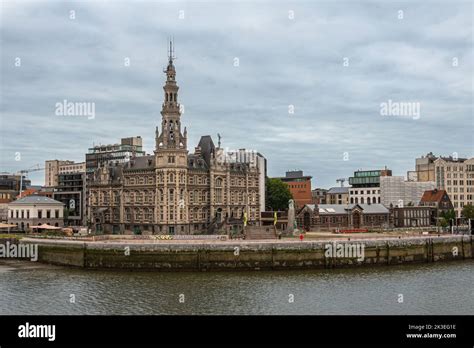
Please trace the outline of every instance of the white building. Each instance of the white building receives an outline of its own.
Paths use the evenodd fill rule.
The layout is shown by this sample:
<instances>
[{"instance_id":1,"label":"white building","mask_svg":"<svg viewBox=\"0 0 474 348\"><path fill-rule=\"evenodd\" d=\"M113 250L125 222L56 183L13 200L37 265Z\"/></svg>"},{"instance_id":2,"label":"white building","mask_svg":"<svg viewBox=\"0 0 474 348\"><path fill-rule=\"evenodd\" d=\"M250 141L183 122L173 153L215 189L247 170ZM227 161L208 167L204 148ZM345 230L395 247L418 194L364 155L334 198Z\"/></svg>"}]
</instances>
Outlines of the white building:
<instances>
[{"instance_id":1,"label":"white building","mask_svg":"<svg viewBox=\"0 0 474 348\"><path fill-rule=\"evenodd\" d=\"M354 176L349 178L349 183L351 186L349 189L349 196L350 204L381 204L380 189L380 178L386 176L391 176L393 172L385 167L383 170L359 170L354 172Z\"/></svg>"},{"instance_id":2,"label":"white building","mask_svg":"<svg viewBox=\"0 0 474 348\"><path fill-rule=\"evenodd\" d=\"M425 191L435 189L435 182L431 181L422 182L412 181L406 181L403 176L386 176L384 177L380 177L380 193L381 203L388 208L391 204L394 207L403 207L409 205L418 205L422 196Z\"/></svg>"},{"instance_id":3,"label":"white building","mask_svg":"<svg viewBox=\"0 0 474 348\"><path fill-rule=\"evenodd\" d=\"M63 218L63 214L64 204L48 197L33 194L19 199L9 203L8 206L8 223L15 224L17 225L19 230L27 230L32 226L43 224L59 227L63 227L64 223Z\"/></svg>"}]
</instances>

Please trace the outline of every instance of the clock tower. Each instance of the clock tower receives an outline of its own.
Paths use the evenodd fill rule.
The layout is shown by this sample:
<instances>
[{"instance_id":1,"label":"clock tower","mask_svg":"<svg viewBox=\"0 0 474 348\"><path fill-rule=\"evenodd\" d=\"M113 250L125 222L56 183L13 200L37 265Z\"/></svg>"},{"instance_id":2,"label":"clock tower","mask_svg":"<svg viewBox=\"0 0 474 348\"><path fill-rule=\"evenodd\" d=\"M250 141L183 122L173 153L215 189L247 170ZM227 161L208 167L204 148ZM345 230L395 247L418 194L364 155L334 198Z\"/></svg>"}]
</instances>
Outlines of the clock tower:
<instances>
[{"instance_id":1,"label":"clock tower","mask_svg":"<svg viewBox=\"0 0 474 348\"><path fill-rule=\"evenodd\" d=\"M161 112L162 117L161 126L161 130L156 126L155 148L156 174L156 196L157 198L155 215L160 224L168 225L168 233L171 234L185 232L188 227L187 190L187 132L185 127L183 133L181 130L181 116L180 105L178 102L178 92L179 88L176 82L176 70L173 62L175 58L174 53L173 42L170 41L169 45L168 62L167 68L163 71L166 75L166 81L164 87L164 99Z\"/></svg>"}]
</instances>

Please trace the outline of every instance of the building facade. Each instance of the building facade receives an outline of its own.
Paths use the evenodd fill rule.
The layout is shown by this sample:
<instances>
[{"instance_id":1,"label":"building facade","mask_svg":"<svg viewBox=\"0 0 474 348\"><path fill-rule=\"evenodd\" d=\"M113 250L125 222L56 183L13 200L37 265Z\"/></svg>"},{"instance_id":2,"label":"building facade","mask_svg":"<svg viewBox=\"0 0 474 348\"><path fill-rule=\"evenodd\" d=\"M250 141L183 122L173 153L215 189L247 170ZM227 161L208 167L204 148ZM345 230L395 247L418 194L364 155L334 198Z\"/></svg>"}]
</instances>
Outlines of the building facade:
<instances>
[{"instance_id":1,"label":"building facade","mask_svg":"<svg viewBox=\"0 0 474 348\"><path fill-rule=\"evenodd\" d=\"M400 228L407 227L428 227L434 224L432 218L434 214L434 208L425 206L424 207L416 206L406 206L404 207L395 207L391 209L393 217L393 221L394 227Z\"/></svg>"},{"instance_id":2,"label":"building facade","mask_svg":"<svg viewBox=\"0 0 474 348\"><path fill-rule=\"evenodd\" d=\"M16 174L0 173L0 199L8 200L11 201L17 198L20 192L20 185L22 186L21 191L25 190L31 185L31 181L24 176L24 174L22 179L20 174Z\"/></svg>"},{"instance_id":3,"label":"building facade","mask_svg":"<svg viewBox=\"0 0 474 348\"><path fill-rule=\"evenodd\" d=\"M435 170L434 161L438 158L431 152L426 155L415 159L415 174L411 174L414 179L416 177L416 181L425 182L435 182Z\"/></svg>"},{"instance_id":4,"label":"building facade","mask_svg":"<svg viewBox=\"0 0 474 348\"><path fill-rule=\"evenodd\" d=\"M45 187L54 187L58 185L58 175L61 169L61 167L66 166L73 166L75 165L74 161L64 160L48 160L46 161L45 162Z\"/></svg>"},{"instance_id":5,"label":"building facade","mask_svg":"<svg viewBox=\"0 0 474 348\"><path fill-rule=\"evenodd\" d=\"M376 229L387 228L391 226L390 211L381 204L350 204L346 205L332 204L324 204L316 205L310 204L304 206L298 213L296 217L298 226L306 230L319 231L335 231L343 229Z\"/></svg>"},{"instance_id":6,"label":"building facade","mask_svg":"<svg viewBox=\"0 0 474 348\"><path fill-rule=\"evenodd\" d=\"M349 183L351 186L349 189L349 194L350 204L381 204L380 189L380 177L385 176L391 176L392 174L391 170L386 169L380 170L358 171L354 172L354 176L349 178Z\"/></svg>"},{"instance_id":7,"label":"building facade","mask_svg":"<svg viewBox=\"0 0 474 348\"><path fill-rule=\"evenodd\" d=\"M25 191L31 184L30 180L28 180L23 174L23 180L21 177L22 174L18 174L1 173L0 176L0 222L6 222L8 219L8 204L13 201L19 197L20 190L20 186L22 186L21 191Z\"/></svg>"},{"instance_id":8,"label":"building facade","mask_svg":"<svg viewBox=\"0 0 474 348\"><path fill-rule=\"evenodd\" d=\"M457 217L461 217L461 213L464 206L468 204L474 205L474 158L466 159L459 158L455 159L451 157L440 157L434 161L434 167L436 186L439 190L445 190L449 196Z\"/></svg>"},{"instance_id":9,"label":"building facade","mask_svg":"<svg viewBox=\"0 0 474 348\"><path fill-rule=\"evenodd\" d=\"M83 172L62 173L58 175L58 184L55 188L53 194L53 199L63 203L66 210L66 214L64 218L66 226L86 226L85 217L85 179L86 181L85 172L85 167Z\"/></svg>"},{"instance_id":10,"label":"building facade","mask_svg":"<svg viewBox=\"0 0 474 348\"><path fill-rule=\"evenodd\" d=\"M332 187L327 191L326 200L327 204L349 204L349 188L347 187Z\"/></svg>"},{"instance_id":11,"label":"building facade","mask_svg":"<svg viewBox=\"0 0 474 348\"><path fill-rule=\"evenodd\" d=\"M68 174L83 173L86 171L86 164L85 162L75 163L73 161L69 161L73 163L71 163L60 165L58 171L58 175L64 174Z\"/></svg>"},{"instance_id":12,"label":"building facade","mask_svg":"<svg viewBox=\"0 0 474 348\"><path fill-rule=\"evenodd\" d=\"M77 163L69 160L47 160L45 163L45 187L38 194L47 196L63 203L66 210L65 215L65 226L78 226L85 225L85 201L86 183L85 179L86 167L86 162Z\"/></svg>"},{"instance_id":13,"label":"building facade","mask_svg":"<svg viewBox=\"0 0 474 348\"><path fill-rule=\"evenodd\" d=\"M262 176L264 157L254 151L249 151L245 159L233 160L221 147L219 142L217 147L210 136L203 136L191 155L188 151L187 127L182 128L180 105L178 101L178 88L172 53L170 53L168 65L165 71L164 99L161 112L161 127L156 127L154 155L134 156L124 163L114 161L98 165L87 185L88 195L88 214L93 230L106 233L167 234L183 234L216 233L226 229L230 225L234 228L240 228L238 223L258 224L260 220L261 203L265 199L261 196L264 192Z\"/></svg>"},{"instance_id":14,"label":"building facade","mask_svg":"<svg viewBox=\"0 0 474 348\"><path fill-rule=\"evenodd\" d=\"M100 167L115 164L120 164L127 163L132 158L143 156L145 155L145 151L143 149L142 138L139 136L134 137L122 138L120 142L116 144L100 145L92 146L94 147L88 149L88 152L85 157L86 168L85 170L88 177L92 177L93 173Z\"/></svg>"},{"instance_id":15,"label":"building facade","mask_svg":"<svg viewBox=\"0 0 474 348\"><path fill-rule=\"evenodd\" d=\"M317 188L313 190L312 191L312 204L326 204L327 202L327 194L328 190L326 189L321 188Z\"/></svg>"},{"instance_id":16,"label":"building facade","mask_svg":"<svg viewBox=\"0 0 474 348\"><path fill-rule=\"evenodd\" d=\"M422 182L405 180L403 176L380 176L380 190L381 204L387 207L392 207L417 206L425 191L435 189L435 182L426 181Z\"/></svg>"},{"instance_id":17,"label":"building facade","mask_svg":"<svg viewBox=\"0 0 474 348\"><path fill-rule=\"evenodd\" d=\"M50 198L33 194L19 199L8 204L8 223L17 225L18 229L22 231L26 231L30 230L31 226L36 226L42 224L46 224L58 227L63 227L63 203L54 200Z\"/></svg>"},{"instance_id":18,"label":"building facade","mask_svg":"<svg viewBox=\"0 0 474 348\"><path fill-rule=\"evenodd\" d=\"M280 177L278 178L287 184L294 201L296 208L300 208L307 204L311 204L313 199L312 196L311 185L311 181L312 177L304 175L303 171L299 170L295 171L287 171L284 177Z\"/></svg>"}]
</instances>

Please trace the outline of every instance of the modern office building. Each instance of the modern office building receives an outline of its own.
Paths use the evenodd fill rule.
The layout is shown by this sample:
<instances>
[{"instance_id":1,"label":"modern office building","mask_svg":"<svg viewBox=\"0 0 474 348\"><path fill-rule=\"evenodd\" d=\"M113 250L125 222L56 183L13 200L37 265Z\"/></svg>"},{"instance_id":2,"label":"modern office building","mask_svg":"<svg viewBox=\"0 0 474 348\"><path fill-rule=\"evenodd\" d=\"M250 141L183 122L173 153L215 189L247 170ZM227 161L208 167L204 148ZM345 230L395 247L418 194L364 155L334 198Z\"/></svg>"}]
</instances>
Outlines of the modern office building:
<instances>
[{"instance_id":1,"label":"modern office building","mask_svg":"<svg viewBox=\"0 0 474 348\"><path fill-rule=\"evenodd\" d=\"M21 178L20 174L0 173L0 222L6 222L8 218L8 204L18 198L19 198L20 186L22 186L22 191L26 190L31 184L30 180L26 179L26 177Z\"/></svg>"},{"instance_id":2,"label":"modern office building","mask_svg":"<svg viewBox=\"0 0 474 348\"><path fill-rule=\"evenodd\" d=\"M45 163L45 187L37 193L40 195L45 195L64 204L65 210L65 215L64 217L66 226L76 226L85 225L85 202L86 183L85 179L86 167L86 162L77 163L70 160L47 160Z\"/></svg>"},{"instance_id":3,"label":"modern office building","mask_svg":"<svg viewBox=\"0 0 474 348\"><path fill-rule=\"evenodd\" d=\"M49 160L45 161L45 187L56 187L58 184L58 180L57 182L59 172L60 172L62 166L72 166L75 164L74 161L64 160L59 160L55 159L57 160Z\"/></svg>"},{"instance_id":4,"label":"modern office building","mask_svg":"<svg viewBox=\"0 0 474 348\"><path fill-rule=\"evenodd\" d=\"M351 186L349 189L349 194L350 204L377 204L381 203L380 190L380 177L392 175L392 171L386 168L382 170L371 170L363 171L361 170L354 172L354 176L349 178L349 183Z\"/></svg>"},{"instance_id":5,"label":"modern office building","mask_svg":"<svg viewBox=\"0 0 474 348\"><path fill-rule=\"evenodd\" d=\"M301 208L306 204L311 204L313 200L312 196L311 185L312 176L305 176L302 170L297 170L295 171L287 171L285 177L277 177L281 180L287 184L290 191L293 197L295 204L296 209Z\"/></svg>"},{"instance_id":6,"label":"modern office building","mask_svg":"<svg viewBox=\"0 0 474 348\"><path fill-rule=\"evenodd\" d=\"M20 184L22 187L22 191L27 189L31 185L31 181L24 176L24 174L22 179L20 174L0 173L0 199L6 199L11 201L17 198L20 192Z\"/></svg>"},{"instance_id":7,"label":"modern office building","mask_svg":"<svg viewBox=\"0 0 474 348\"><path fill-rule=\"evenodd\" d=\"M122 138L120 143L105 145L96 145L89 149L86 155L86 172L88 177L92 175L99 167L122 164L129 162L133 158L144 156L145 152L143 149L142 139L140 135L135 137Z\"/></svg>"},{"instance_id":8,"label":"modern office building","mask_svg":"<svg viewBox=\"0 0 474 348\"><path fill-rule=\"evenodd\" d=\"M55 188L53 194L53 199L64 204L65 210L64 222L65 226L86 226L85 215L85 181L86 179L84 170L83 172L71 173L63 173L58 175L58 184Z\"/></svg>"}]
</instances>

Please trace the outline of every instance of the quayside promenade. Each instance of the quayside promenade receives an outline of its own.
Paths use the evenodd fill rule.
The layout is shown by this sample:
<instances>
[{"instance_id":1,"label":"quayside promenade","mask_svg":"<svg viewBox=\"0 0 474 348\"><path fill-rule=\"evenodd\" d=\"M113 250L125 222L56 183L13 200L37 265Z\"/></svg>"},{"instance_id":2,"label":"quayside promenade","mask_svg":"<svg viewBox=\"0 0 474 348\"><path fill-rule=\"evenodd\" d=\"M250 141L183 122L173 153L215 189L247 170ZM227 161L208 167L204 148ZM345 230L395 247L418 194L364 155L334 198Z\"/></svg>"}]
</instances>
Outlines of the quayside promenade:
<instances>
[{"instance_id":1,"label":"quayside promenade","mask_svg":"<svg viewBox=\"0 0 474 348\"><path fill-rule=\"evenodd\" d=\"M387 266L408 263L424 263L472 259L474 253L473 238L469 235L429 235L425 236L384 236L378 237L356 236L334 238L330 236L303 240L292 238L277 240L219 240L217 236L213 239L195 240L161 240L153 238L135 238L131 236L110 236L98 238L89 238L85 240L71 239L36 238L28 237L22 238L18 243L37 244L39 252L38 261L53 264L93 269L120 269L143 270L178 271L250 270L309 269L372 266Z\"/></svg>"}]
</instances>

